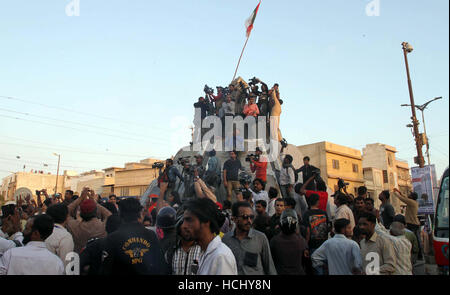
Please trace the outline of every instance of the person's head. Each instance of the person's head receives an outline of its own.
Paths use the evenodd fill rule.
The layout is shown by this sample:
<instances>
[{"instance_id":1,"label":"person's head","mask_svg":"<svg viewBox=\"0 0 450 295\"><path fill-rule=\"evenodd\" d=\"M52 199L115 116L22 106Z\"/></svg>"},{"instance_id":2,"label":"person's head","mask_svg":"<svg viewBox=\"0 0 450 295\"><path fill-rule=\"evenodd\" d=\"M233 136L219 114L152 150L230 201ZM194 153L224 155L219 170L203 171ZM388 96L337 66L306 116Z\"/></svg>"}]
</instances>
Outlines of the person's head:
<instances>
[{"instance_id":1,"label":"person's head","mask_svg":"<svg viewBox=\"0 0 450 295\"><path fill-rule=\"evenodd\" d=\"M342 234L350 238L353 236L353 230L351 227L350 221L348 219L342 218L341 219L337 219L334 224L334 232L337 234Z\"/></svg>"},{"instance_id":2,"label":"person's head","mask_svg":"<svg viewBox=\"0 0 450 295\"><path fill-rule=\"evenodd\" d=\"M208 156L209 154L209 157L213 157L216 156L216 152L213 148L210 152L209 150Z\"/></svg>"},{"instance_id":3,"label":"person's head","mask_svg":"<svg viewBox=\"0 0 450 295\"><path fill-rule=\"evenodd\" d=\"M355 241L359 244L362 239L365 239L365 235L361 232L361 229L357 226L356 225L353 229L353 237L352 237L354 241Z\"/></svg>"},{"instance_id":4,"label":"person's head","mask_svg":"<svg viewBox=\"0 0 450 295\"><path fill-rule=\"evenodd\" d=\"M248 102L249 105L251 105L255 103L255 99L254 96L250 96Z\"/></svg>"},{"instance_id":5,"label":"person's head","mask_svg":"<svg viewBox=\"0 0 450 295\"><path fill-rule=\"evenodd\" d=\"M365 200L364 198L365 210L368 212L372 212L374 208L374 200L371 198L366 198Z\"/></svg>"},{"instance_id":6,"label":"person's head","mask_svg":"<svg viewBox=\"0 0 450 295\"><path fill-rule=\"evenodd\" d=\"M278 190L276 188L272 187L270 187L268 193L270 199L273 200L271 199L276 199L278 196Z\"/></svg>"},{"instance_id":7,"label":"person's head","mask_svg":"<svg viewBox=\"0 0 450 295\"><path fill-rule=\"evenodd\" d=\"M310 160L309 156L305 156L303 159L303 162L305 166L308 166L310 161Z\"/></svg>"},{"instance_id":8,"label":"person's head","mask_svg":"<svg viewBox=\"0 0 450 295\"><path fill-rule=\"evenodd\" d=\"M355 209L358 211L363 211L365 209L365 205L364 198L360 196L354 199L354 201Z\"/></svg>"},{"instance_id":9,"label":"person's head","mask_svg":"<svg viewBox=\"0 0 450 295\"><path fill-rule=\"evenodd\" d=\"M114 206L117 202L117 198L116 195L113 194L109 196L109 202L114 204Z\"/></svg>"},{"instance_id":10,"label":"person's head","mask_svg":"<svg viewBox=\"0 0 450 295\"><path fill-rule=\"evenodd\" d=\"M307 202L311 209L318 209L319 203L320 198L318 194L312 193L307 200Z\"/></svg>"},{"instance_id":11,"label":"person's head","mask_svg":"<svg viewBox=\"0 0 450 295\"><path fill-rule=\"evenodd\" d=\"M198 101L201 102L202 102L206 99L203 97L199 97Z\"/></svg>"},{"instance_id":12,"label":"person's head","mask_svg":"<svg viewBox=\"0 0 450 295\"><path fill-rule=\"evenodd\" d=\"M173 165L173 160L171 159L166 159L166 167L169 167Z\"/></svg>"},{"instance_id":13,"label":"person's head","mask_svg":"<svg viewBox=\"0 0 450 295\"><path fill-rule=\"evenodd\" d=\"M275 83L273 87L275 90L279 90L279 84L277 83Z\"/></svg>"},{"instance_id":14,"label":"person's head","mask_svg":"<svg viewBox=\"0 0 450 295\"><path fill-rule=\"evenodd\" d=\"M74 194L75 193L71 190L66 190L65 193L65 197L64 195L65 200L70 201L72 198Z\"/></svg>"},{"instance_id":15,"label":"person's head","mask_svg":"<svg viewBox=\"0 0 450 295\"><path fill-rule=\"evenodd\" d=\"M267 206L267 202L264 200L258 200L257 202L256 200L255 207L256 213L259 215L264 214L266 211Z\"/></svg>"},{"instance_id":16,"label":"person's head","mask_svg":"<svg viewBox=\"0 0 450 295\"><path fill-rule=\"evenodd\" d=\"M119 212L120 216L125 223L140 222L142 223L144 216L143 208L138 200L133 198L129 198L122 200L119 204Z\"/></svg>"},{"instance_id":17,"label":"person's head","mask_svg":"<svg viewBox=\"0 0 450 295\"><path fill-rule=\"evenodd\" d=\"M367 197L367 188L365 186L361 186L359 187L358 188L358 196L365 198Z\"/></svg>"},{"instance_id":18,"label":"person's head","mask_svg":"<svg viewBox=\"0 0 450 295\"><path fill-rule=\"evenodd\" d=\"M203 161L203 156L199 155L198 155L196 156L195 157L197 166L198 165L202 165Z\"/></svg>"},{"instance_id":19,"label":"person's head","mask_svg":"<svg viewBox=\"0 0 450 295\"><path fill-rule=\"evenodd\" d=\"M275 211L276 215L281 215L281 214L285 209L285 204L284 199L280 198L278 198L275 202Z\"/></svg>"},{"instance_id":20,"label":"person's head","mask_svg":"<svg viewBox=\"0 0 450 295\"><path fill-rule=\"evenodd\" d=\"M187 236L192 237L193 240L198 241L209 235L218 234L225 220L224 215L219 210L216 204L211 199L206 198L189 200L184 206L183 224L181 225L185 227L185 232Z\"/></svg>"},{"instance_id":21,"label":"person's head","mask_svg":"<svg viewBox=\"0 0 450 295\"><path fill-rule=\"evenodd\" d=\"M179 193L176 191L172 191L169 195L167 200L168 202L172 207L177 204L177 205L181 205L181 201Z\"/></svg>"},{"instance_id":22,"label":"person's head","mask_svg":"<svg viewBox=\"0 0 450 295\"><path fill-rule=\"evenodd\" d=\"M229 90L232 91L236 90L235 89L234 84L230 84L229 86Z\"/></svg>"},{"instance_id":23,"label":"person's head","mask_svg":"<svg viewBox=\"0 0 450 295\"><path fill-rule=\"evenodd\" d=\"M144 215L143 223L144 227L148 228L152 226L152 221L150 216L146 215L145 217Z\"/></svg>"},{"instance_id":24,"label":"person's head","mask_svg":"<svg viewBox=\"0 0 450 295\"><path fill-rule=\"evenodd\" d=\"M226 97L227 104L228 103L232 102L231 101L231 94L228 94Z\"/></svg>"},{"instance_id":25,"label":"person's head","mask_svg":"<svg viewBox=\"0 0 450 295\"><path fill-rule=\"evenodd\" d=\"M50 206L46 211L46 215L47 214L53 218L54 223L60 224L64 224L65 223L67 219L69 214L67 205L63 203L58 203L60 204L55 204Z\"/></svg>"},{"instance_id":26,"label":"person's head","mask_svg":"<svg viewBox=\"0 0 450 295\"><path fill-rule=\"evenodd\" d=\"M409 199L415 200L415 202L418 198L418 194L415 192L411 192L409 195Z\"/></svg>"},{"instance_id":27,"label":"person's head","mask_svg":"<svg viewBox=\"0 0 450 295\"><path fill-rule=\"evenodd\" d=\"M359 229L360 227L362 234L363 234L367 237L365 238L370 238L373 234L375 230L376 220L376 216L370 213L363 213L360 217L358 223Z\"/></svg>"},{"instance_id":28,"label":"person's head","mask_svg":"<svg viewBox=\"0 0 450 295\"><path fill-rule=\"evenodd\" d=\"M108 234L115 232L120 227L121 223L121 218L117 215L112 215L106 219L105 229Z\"/></svg>"},{"instance_id":29,"label":"person's head","mask_svg":"<svg viewBox=\"0 0 450 295\"><path fill-rule=\"evenodd\" d=\"M295 193L300 194L298 195L302 195L300 189L301 191L301 189L303 185L303 183L297 183L296 185L295 183L294 189Z\"/></svg>"},{"instance_id":30,"label":"person's head","mask_svg":"<svg viewBox=\"0 0 450 295\"><path fill-rule=\"evenodd\" d=\"M334 202L337 207L342 206L340 205L345 205L349 204L349 200L348 196L343 193L339 192L336 192L334 196Z\"/></svg>"},{"instance_id":31,"label":"person's head","mask_svg":"<svg viewBox=\"0 0 450 295\"><path fill-rule=\"evenodd\" d=\"M390 234L393 236L401 236L405 234L405 228L404 224L400 222L395 221L391 223L390 228Z\"/></svg>"},{"instance_id":32,"label":"person's head","mask_svg":"<svg viewBox=\"0 0 450 295\"><path fill-rule=\"evenodd\" d=\"M256 147L255 153L256 155L261 156L263 152L262 151L259 147Z\"/></svg>"},{"instance_id":33,"label":"person's head","mask_svg":"<svg viewBox=\"0 0 450 295\"><path fill-rule=\"evenodd\" d=\"M253 197L251 192L247 190L246 189L243 193L242 191L242 195L244 202L248 203L252 205L253 203Z\"/></svg>"},{"instance_id":34,"label":"person's head","mask_svg":"<svg viewBox=\"0 0 450 295\"><path fill-rule=\"evenodd\" d=\"M94 200L90 199L85 199L80 205L80 216L83 220L84 221L88 221L96 217L97 213L97 204Z\"/></svg>"},{"instance_id":35,"label":"person's head","mask_svg":"<svg viewBox=\"0 0 450 295\"><path fill-rule=\"evenodd\" d=\"M285 156L284 159L283 163L285 164L289 164L288 165L292 163L293 162L293 158L292 156L288 154L288 155Z\"/></svg>"},{"instance_id":36,"label":"person's head","mask_svg":"<svg viewBox=\"0 0 450 295\"><path fill-rule=\"evenodd\" d=\"M257 179L254 179L253 184L255 191L255 192L259 192L265 189L265 184L263 180L259 178L255 178Z\"/></svg>"},{"instance_id":37,"label":"person's head","mask_svg":"<svg viewBox=\"0 0 450 295\"><path fill-rule=\"evenodd\" d=\"M231 209L232 205L231 201L227 200L224 200L223 203L223 210L226 210Z\"/></svg>"},{"instance_id":38,"label":"person's head","mask_svg":"<svg viewBox=\"0 0 450 295\"><path fill-rule=\"evenodd\" d=\"M386 190L382 191L379 195L379 200L384 203L388 201L390 197L390 194L388 190Z\"/></svg>"},{"instance_id":39,"label":"person's head","mask_svg":"<svg viewBox=\"0 0 450 295\"><path fill-rule=\"evenodd\" d=\"M280 217L280 228L284 235L290 235L296 232L298 221L298 217L295 211L296 210L294 210L290 208L286 208L282 213Z\"/></svg>"},{"instance_id":40,"label":"person's head","mask_svg":"<svg viewBox=\"0 0 450 295\"><path fill-rule=\"evenodd\" d=\"M249 232L252 226L255 217L254 213L250 204L246 202L237 202L233 204L232 209L232 216L238 230L242 232Z\"/></svg>"},{"instance_id":41,"label":"person's head","mask_svg":"<svg viewBox=\"0 0 450 295\"><path fill-rule=\"evenodd\" d=\"M170 229L175 227L176 223L176 211L174 208L170 207L165 207L161 209L160 209L158 213L157 212L156 223L156 227L163 229Z\"/></svg>"},{"instance_id":42,"label":"person's head","mask_svg":"<svg viewBox=\"0 0 450 295\"><path fill-rule=\"evenodd\" d=\"M285 207L285 209L295 209L296 203L295 199L291 197L288 197L284 199Z\"/></svg>"},{"instance_id":43,"label":"person's head","mask_svg":"<svg viewBox=\"0 0 450 295\"><path fill-rule=\"evenodd\" d=\"M237 157L237 153L234 149L233 151L230 151L229 154L231 159L235 160Z\"/></svg>"},{"instance_id":44,"label":"person's head","mask_svg":"<svg viewBox=\"0 0 450 295\"><path fill-rule=\"evenodd\" d=\"M406 221L405 216L401 215L402 214L398 214L394 216L393 222L399 222L403 224L405 227L406 225Z\"/></svg>"},{"instance_id":45,"label":"person's head","mask_svg":"<svg viewBox=\"0 0 450 295\"><path fill-rule=\"evenodd\" d=\"M31 217L26 224L25 228L23 232L23 244L26 244L31 241L44 241L52 234L54 226L54 222L51 216L45 214L41 214L36 216Z\"/></svg>"},{"instance_id":46,"label":"person's head","mask_svg":"<svg viewBox=\"0 0 450 295\"><path fill-rule=\"evenodd\" d=\"M325 191L327 191L327 187L325 182L322 180L318 181L317 181L316 185L317 191L327 192Z\"/></svg>"}]
</instances>

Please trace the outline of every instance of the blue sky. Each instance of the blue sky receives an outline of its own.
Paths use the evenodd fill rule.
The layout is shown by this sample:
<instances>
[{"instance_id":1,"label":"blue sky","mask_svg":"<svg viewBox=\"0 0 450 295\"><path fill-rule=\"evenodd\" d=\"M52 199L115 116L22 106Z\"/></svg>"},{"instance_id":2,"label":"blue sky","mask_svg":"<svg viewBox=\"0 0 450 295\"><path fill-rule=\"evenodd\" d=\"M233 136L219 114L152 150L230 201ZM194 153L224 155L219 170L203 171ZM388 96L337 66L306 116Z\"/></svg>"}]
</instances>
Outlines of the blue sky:
<instances>
[{"instance_id":1,"label":"blue sky","mask_svg":"<svg viewBox=\"0 0 450 295\"><path fill-rule=\"evenodd\" d=\"M198 0L166 1L80 0L80 16L67 17L64 9L70 0L36 1L0 1L0 95L18 98L22 100L0 98L0 178L24 167L55 172L57 159L52 152L62 153L62 169L81 171L117 166L148 157L168 158L190 141L190 126L194 112L192 104L202 93L204 83L212 86L229 84L245 39L244 23L257 4L257 0ZM282 134L290 143L301 145L325 140L359 149L370 143L381 142L397 147L399 157L412 163L415 147L410 131L404 126L410 122L410 108L400 108L401 103L410 103L401 44L405 40L415 47L409 58L415 100L419 104L437 96L444 98L432 103L425 112L431 158L440 175L449 162L449 76L448 1L380 0L380 16L368 17L365 12L368 0L315 0L303 1L263 0L238 74L247 79L256 76L271 85L278 81L284 102L281 123Z\"/></svg>"}]
</instances>

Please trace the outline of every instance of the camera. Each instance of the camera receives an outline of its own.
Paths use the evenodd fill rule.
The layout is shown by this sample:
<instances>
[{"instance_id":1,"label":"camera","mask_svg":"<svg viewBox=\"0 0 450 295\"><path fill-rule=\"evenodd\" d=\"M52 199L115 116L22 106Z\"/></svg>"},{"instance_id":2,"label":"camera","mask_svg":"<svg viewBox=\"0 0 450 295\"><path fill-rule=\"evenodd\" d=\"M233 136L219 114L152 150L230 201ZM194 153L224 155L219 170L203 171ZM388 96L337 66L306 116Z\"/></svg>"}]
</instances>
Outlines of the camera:
<instances>
[{"instance_id":1,"label":"camera","mask_svg":"<svg viewBox=\"0 0 450 295\"><path fill-rule=\"evenodd\" d=\"M248 83L250 86L258 84L260 82L259 79L256 78L256 77L252 77L254 78L250 79L250 82Z\"/></svg>"},{"instance_id":2,"label":"camera","mask_svg":"<svg viewBox=\"0 0 450 295\"><path fill-rule=\"evenodd\" d=\"M223 97L227 98L226 97L232 92L229 90L229 87L224 87L226 88L221 88L222 90Z\"/></svg>"},{"instance_id":3,"label":"camera","mask_svg":"<svg viewBox=\"0 0 450 295\"><path fill-rule=\"evenodd\" d=\"M246 162L251 162L252 158L257 161L259 161L259 155L253 154L248 154L246 158L245 159Z\"/></svg>"},{"instance_id":4,"label":"camera","mask_svg":"<svg viewBox=\"0 0 450 295\"><path fill-rule=\"evenodd\" d=\"M214 90L207 85L205 85L204 90L205 93L208 94L212 95L214 92Z\"/></svg>"},{"instance_id":5,"label":"camera","mask_svg":"<svg viewBox=\"0 0 450 295\"><path fill-rule=\"evenodd\" d=\"M163 168L165 164L162 162L156 162L152 164L152 168L154 169L156 168L161 169Z\"/></svg>"},{"instance_id":6,"label":"camera","mask_svg":"<svg viewBox=\"0 0 450 295\"><path fill-rule=\"evenodd\" d=\"M349 185L349 183L343 181L343 179L339 178L338 181L338 186L339 190L344 189L345 187Z\"/></svg>"},{"instance_id":7,"label":"camera","mask_svg":"<svg viewBox=\"0 0 450 295\"><path fill-rule=\"evenodd\" d=\"M282 147L285 148L288 146L287 140L283 138L280 142Z\"/></svg>"}]
</instances>

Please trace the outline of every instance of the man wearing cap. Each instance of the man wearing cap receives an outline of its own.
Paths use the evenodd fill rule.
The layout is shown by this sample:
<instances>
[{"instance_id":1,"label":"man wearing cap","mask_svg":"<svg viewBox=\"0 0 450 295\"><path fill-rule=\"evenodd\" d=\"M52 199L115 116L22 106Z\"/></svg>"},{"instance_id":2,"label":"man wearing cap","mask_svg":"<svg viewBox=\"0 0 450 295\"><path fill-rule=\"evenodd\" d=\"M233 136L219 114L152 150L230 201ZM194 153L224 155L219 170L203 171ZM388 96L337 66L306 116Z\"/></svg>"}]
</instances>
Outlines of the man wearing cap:
<instances>
[{"instance_id":1,"label":"man wearing cap","mask_svg":"<svg viewBox=\"0 0 450 295\"><path fill-rule=\"evenodd\" d=\"M71 216L78 206L80 207L80 218L74 219L70 217L67 223L67 230L72 234L74 242L74 252L80 253L81 249L86 246L87 241L93 238L104 238L106 235L105 227L106 219L111 215L111 212L102 206L97 204L93 199L94 198L93 191L88 188L84 188L79 198L71 203L68 207L70 216ZM96 217L98 212L104 217L103 221Z\"/></svg>"}]
</instances>

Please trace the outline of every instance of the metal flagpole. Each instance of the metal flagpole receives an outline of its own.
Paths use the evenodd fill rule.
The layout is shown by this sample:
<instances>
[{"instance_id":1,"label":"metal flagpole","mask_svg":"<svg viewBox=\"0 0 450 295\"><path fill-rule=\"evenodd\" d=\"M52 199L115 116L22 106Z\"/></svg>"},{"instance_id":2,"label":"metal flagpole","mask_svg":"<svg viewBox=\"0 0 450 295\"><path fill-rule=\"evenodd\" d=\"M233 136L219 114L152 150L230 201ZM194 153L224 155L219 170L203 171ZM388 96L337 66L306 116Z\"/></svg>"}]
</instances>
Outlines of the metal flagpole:
<instances>
[{"instance_id":1,"label":"metal flagpole","mask_svg":"<svg viewBox=\"0 0 450 295\"><path fill-rule=\"evenodd\" d=\"M250 36L250 33L249 36L247 38L241 53L236 69L233 77L232 81L235 79L239 65L245 49Z\"/></svg>"}]
</instances>

